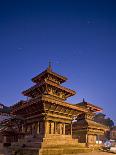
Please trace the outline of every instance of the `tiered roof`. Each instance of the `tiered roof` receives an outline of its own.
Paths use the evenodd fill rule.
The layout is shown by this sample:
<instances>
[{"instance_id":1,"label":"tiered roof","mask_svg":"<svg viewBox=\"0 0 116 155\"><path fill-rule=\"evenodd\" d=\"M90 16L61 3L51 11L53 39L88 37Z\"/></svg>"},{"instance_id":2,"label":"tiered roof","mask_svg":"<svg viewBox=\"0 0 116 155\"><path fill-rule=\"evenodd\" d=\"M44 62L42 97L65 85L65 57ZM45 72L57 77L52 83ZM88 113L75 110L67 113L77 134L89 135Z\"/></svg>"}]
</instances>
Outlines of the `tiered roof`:
<instances>
[{"instance_id":1,"label":"tiered roof","mask_svg":"<svg viewBox=\"0 0 116 155\"><path fill-rule=\"evenodd\" d=\"M45 78L49 76L50 76L54 78L58 80L56 81L60 83L60 84L66 81L68 79L64 76L62 76L52 71L51 67L48 67L47 69L38 75L33 78L32 79L33 82L38 83L40 82ZM53 81L52 80L52 82L53 82Z\"/></svg>"},{"instance_id":2,"label":"tiered roof","mask_svg":"<svg viewBox=\"0 0 116 155\"><path fill-rule=\"evenodd\" d=\"M108 127L106 126L91 120L84 119L80 121L78 121L73 123L73 129L80 129L80 130L84 129L88 129L89 131L89 128L93 128L95 130L96 129L101 130L108 129Z\"/></svg>"},{"instance_id":3,"label":"tiered roof","mask_svg":"<svg viewBox=\"0 0 116 155\"><path fill-rule=\"evenodd\" d=\"M56 73L52 71L51 67L48 67L47 69L35 77L31 80L37 84L33 86L25 91L22 92L24 96L26 96L34 98L42 94L44 94L45 96L45 94L57 97L58 98L64 100L71 96L72 96L76 94L76 92L72 90L62 86L60 85L67 80L67 78Z\"/></svg>"},{"instance_id":4,"label":"tiered roof","mask_svg":"<svg viewBox=\"0 0 116 155\"><path fill-rule=\"evenodd\" d=\"M21 101L16 104L13 106L12 106L11 110L12 108L12 113L15 113L13 112L17 113L17 111L21 111L23 109L29 110L27 109L36 103L40 103L38 104L41 105L41 101L47 102L54 106L54 105L58 105L63 107L62 108L64 107L68 109L73 109L73 110L82 112L87 113L88 111L88 110L82 107L78 107L73 104L71 104L65 101L62 101L58 102L60 101L56 98L53 99L50 95L49 98L47 95L44 95L40 96L36 98L32 98L26 101Z\"/></svg>"},{"instance_id":5,"label":"tiered roof","mask_svg":"<svg viewBox=\"0 0 116 155\"><path fill-rule=\"evenodd\" d=\"M69 97L75 94L76 92L61 85L61 84L67 80L67 78L56 73L52 71L51 67L48 67L47 69L32 79L32 81L36 83L35 85L25 91L21 92L24 93L22 94L29 97L27 101L21 101L12 107L12 114L16 114L17 113L23 115L24 115L24 117L35 115L31 113L36 113L37 111L41 111L38 113L44 113L44 111L53 113L59 113L63 115L76 115L82 112L86 113L88 110L80 106L76 106L73 104L67 103L65 100Z\"/></svg>"},{"instance_id":6,"label":"tiered roof","mask_svg":"<svg viewBox=\"0 0 116 155\"><path fill-rule=\"evenodd\" d=\"M86 108L92 112L101 112L103 109L99 107L88 102L86 102L83 98L83 101L77 104L76 105L76 106L80 106Z\"/></svg>"}]
</instances>

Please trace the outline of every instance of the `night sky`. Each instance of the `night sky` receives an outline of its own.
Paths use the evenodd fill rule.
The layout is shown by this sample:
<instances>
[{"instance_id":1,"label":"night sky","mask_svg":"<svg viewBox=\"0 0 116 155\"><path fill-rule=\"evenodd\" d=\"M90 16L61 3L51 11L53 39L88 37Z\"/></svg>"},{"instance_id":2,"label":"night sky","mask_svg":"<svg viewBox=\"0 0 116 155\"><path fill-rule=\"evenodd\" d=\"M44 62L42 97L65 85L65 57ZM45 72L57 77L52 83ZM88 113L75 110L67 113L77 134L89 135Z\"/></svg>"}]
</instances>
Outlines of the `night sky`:
<instances>
[{"instance_id":1,"label":"night sky","mask_svg":"<svg viewBox=\"0 0 116 155\"><path fill-rule=\"evenodd\" d=\"M79 103L84 97L86 102L87 101L103 108L105 114L115 120L116 120L116 52L116 0L43 0L39 1L31 0L1 0L0 3L0 102L8 106L14 104L20 100L27 98L22 96L21 92L32 86L31 78L38 74L47 68L49 60L51 59L53 71L54 71L69 78L67 82L62 85L68 87L78 92L76 95L68 100L72 103Z\"/></svg>"}]
</instances>

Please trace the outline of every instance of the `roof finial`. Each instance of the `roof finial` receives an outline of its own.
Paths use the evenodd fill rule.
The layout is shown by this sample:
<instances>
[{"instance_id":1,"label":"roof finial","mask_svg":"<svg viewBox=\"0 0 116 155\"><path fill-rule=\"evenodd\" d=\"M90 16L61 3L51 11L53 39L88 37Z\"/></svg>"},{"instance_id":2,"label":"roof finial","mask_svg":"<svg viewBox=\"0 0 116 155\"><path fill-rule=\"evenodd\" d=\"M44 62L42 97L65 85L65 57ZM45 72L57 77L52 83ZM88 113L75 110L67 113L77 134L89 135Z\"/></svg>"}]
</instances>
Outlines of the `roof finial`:
<instances>
[{"instance_id":1,"label":"roof finial","mask_svg":"<svg viewBox=\"0 0 116 155\"><path fill-rule=\"evenodd\" d=\"M83 97L83 103L85 103L85 99Z\"/></svg>"},{"instance_id":2,"label":"roof finial","mask_svg":"<svg viewBox=\"0 0 116 155\"><path fill-rule=\"evenodd\" d=\"M50 70L52 70L51 63L50 59L49 61L48 68Z\"/></svg>"}]
</instances>

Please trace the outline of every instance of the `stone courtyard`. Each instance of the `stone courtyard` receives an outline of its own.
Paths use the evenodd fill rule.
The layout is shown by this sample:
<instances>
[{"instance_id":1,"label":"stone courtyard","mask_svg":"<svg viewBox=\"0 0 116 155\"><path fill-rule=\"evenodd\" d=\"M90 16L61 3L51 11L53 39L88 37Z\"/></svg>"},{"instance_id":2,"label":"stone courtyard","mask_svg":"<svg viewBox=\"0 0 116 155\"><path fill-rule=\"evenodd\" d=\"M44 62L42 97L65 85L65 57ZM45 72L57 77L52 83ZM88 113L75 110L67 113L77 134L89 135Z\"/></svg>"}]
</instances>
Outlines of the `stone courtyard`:
<instances>
[{"instance_id":1,"label":"stone courtyard","mask_svg":"<svg viewBox=\"0 0 116 155\"><path fill-rule=\"evenodd\" d=\"M76 155L113 155L113 153L106 152L102 152L94 151L93 152L85 153L73 154ZM0 153L0 155L7 155L9 154ZM69 153L68 155L70 155Z\"/></svg>"},{"instance_id":2,"label":"stone courtyard","mask_svg":"<svg viewBox=\"0 0 116 155\"><path fill-rule=\"evenodd\" d=\"M79 153L78 155L113 155L113 153L106 152L102 152L92 151L94 152L84 153ZM78 154L74 154L76 155Z\"/></svg>"}]
</instances>

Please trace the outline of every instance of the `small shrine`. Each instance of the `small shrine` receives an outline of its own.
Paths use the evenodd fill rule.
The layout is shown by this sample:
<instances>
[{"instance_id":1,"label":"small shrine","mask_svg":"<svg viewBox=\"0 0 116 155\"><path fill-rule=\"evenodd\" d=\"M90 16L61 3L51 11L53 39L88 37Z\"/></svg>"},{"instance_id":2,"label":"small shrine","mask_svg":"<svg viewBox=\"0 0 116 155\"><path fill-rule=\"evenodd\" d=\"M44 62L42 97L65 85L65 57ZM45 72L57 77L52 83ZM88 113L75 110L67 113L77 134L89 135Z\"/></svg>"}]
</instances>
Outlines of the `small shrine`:
<instances>
[{"instance_id":1,"label":"small shrine","mask_svg":"<svg viewBox=\"0 0 116 155\"><path fill-rule=\"evenodd\" d=\"M83 102L76 104L77 107L82 107L86 109L88 109L88 113L79 114L77 117L77 121L73 123L72 131L73 133L73 138L77 138L79 143L86 143L88 147L89 146L94 146L98 144L100 144L99 141L99 136L104 135L105 131L106 129L107 131L107 127L101 124L94 121L94 116L96 112L101 112L102 110L103 109L99 107L92 104L88 102L86 102L83 98Z\"/></svg>"}]
</instances>

